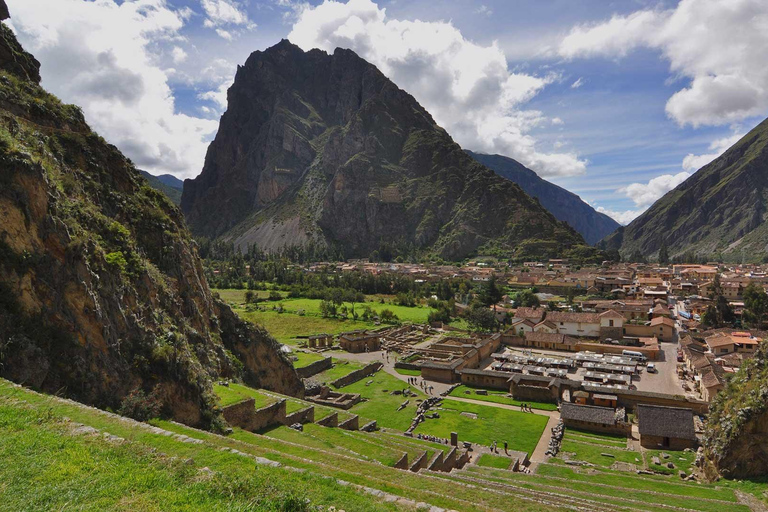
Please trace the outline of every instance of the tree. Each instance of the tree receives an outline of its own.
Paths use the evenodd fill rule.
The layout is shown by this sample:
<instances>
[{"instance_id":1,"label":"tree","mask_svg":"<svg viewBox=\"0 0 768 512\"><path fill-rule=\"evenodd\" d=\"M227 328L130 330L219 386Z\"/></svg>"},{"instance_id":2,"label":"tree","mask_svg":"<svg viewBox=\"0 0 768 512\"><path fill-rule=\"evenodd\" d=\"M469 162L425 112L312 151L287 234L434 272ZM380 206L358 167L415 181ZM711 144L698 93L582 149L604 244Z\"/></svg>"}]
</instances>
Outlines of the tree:
<instances>
[{"instance_id":1,"label":"tree","mask_svg":"<svg viewBox=\"0 0 768 512\"><path fill-rule=\"evenodd\" d=\"M255 295L254 292L249 290L245 292L245 302L248 303L252 303L254 300Z\"/></svg>"},{"instance_id":2,"label":"tree","mask_svg":"<svg viewBox=\"0 0 768 512\"><path fill-rule=\"evenodd\" d=\"M481 303L486 306L490 306L501 301L503 294L501 290L497 285L495 276L492 275L482 286L478 295L478 297Z\"/></svg>"},{"instance_id":3,"label":"tree","mask_svg":"<svg viewBox=\"0 0 768 512\"><path fill-rule=\"evenodd\" d=\"M467 321L471 329L480 332L488 332L496 330L498 324L494 312L481 304L477 303L473 305L468 314Z\"/></svg>"},{"instance_id":4,"label":"tree","mask_svg":"<svg viewBox=\"0 0 768 512\"><path fill-rule=\"evenodd\" d=\"M744 301L747 315L751 323L758 329L762 329L763 319L768 309L768 295L763 288L751 282L744 291Z\"/></svg>"},{"instance_id":5,"label":"tree","mask_svg":"<svg viewBox=\"0 0 768 512\"><path fill-rule=\"evenodd\" d=\"M709 306L705 312L705 317L702 318L702 323L708 326L718 328L726 324L730 324L735 320L735 315L727 299L723 294L722 286L719 274L716 274L712 283L712 290L710 294L713 304Z\"/></svg>"},{"instance_id":6,"label":"tree","mask_svg":"<svg viewBox=\"0 0 768 512\"><path fill-rule=\"evenodd\" d=\"M662 241L661 247L660 247L658 256L659 264L663 265L667 265L669 262L669 257L667 245L665 241Z\"/></svg>"},{"instance_id":7,"label":"tree","mask_svg":"<svg viewBox=\"0 0 768 512\"><path fill-rule=\"evenodd\" d=\"M514 296L515 305L519 307L538 307L540 304L540 300L535 294L532 289L527 289L519 292Z\"/></svg>"}]
</instances>

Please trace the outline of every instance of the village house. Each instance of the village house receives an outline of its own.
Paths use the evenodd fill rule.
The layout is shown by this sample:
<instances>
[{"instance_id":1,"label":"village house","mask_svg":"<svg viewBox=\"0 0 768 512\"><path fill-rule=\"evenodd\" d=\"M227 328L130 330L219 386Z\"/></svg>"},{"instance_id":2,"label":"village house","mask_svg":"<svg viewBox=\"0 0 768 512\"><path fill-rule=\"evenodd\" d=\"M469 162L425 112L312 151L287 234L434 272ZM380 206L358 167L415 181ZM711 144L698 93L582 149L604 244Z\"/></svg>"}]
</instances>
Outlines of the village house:
<instances>
[{"instance_id":1,"label":"village house","mask_svg":"<svg viewBox=\"0 0 768 512\"><path fill-rule=\"evenodd\" d=\"M698 442L695 432L693 420L693 411L689 409L641 404L638 404L637 409L638 428L641 446L651 449L683 450L687 448L695 448Z\"/></svg>"},{"instance_id":2,"label":"village house","mask_svg":"<svg viewBox=\"0 0 768 512\"><path fill-rule=\"evenodd\" d=\"M718 356L735 352L753 354L757 348L761 340L752 336L747 332L735 332L729 333L719 332L705 338L705 342L712 353Z\"/></svg>"},{"instance_id":3,"label":"village house","mask_svg":"<svg viewBox=\"0 0 768 512\"><path fill-rule=\"evenodd\" d=\"M602 433L627 434L632 426L626 422L625 411L623 408L617 410L610 407L603 407L591 405L581 405L573 403L563 402L560 407L561 419L566 427L583 430Z\"/></svg>"},{"instance_id":4,"label":"village house","mask_svg":"<svg viewBox=\"0 0 768 512\"><path fill-rule=\"evenodd\" d=\"M620 314L612 310L601 313L581 313L552 311L547 313L546 320L553 323L557 328L558 333L571 336L620 339L623 333L622 329L624 322L624 317Z\"/></svg>"}]
</instances>

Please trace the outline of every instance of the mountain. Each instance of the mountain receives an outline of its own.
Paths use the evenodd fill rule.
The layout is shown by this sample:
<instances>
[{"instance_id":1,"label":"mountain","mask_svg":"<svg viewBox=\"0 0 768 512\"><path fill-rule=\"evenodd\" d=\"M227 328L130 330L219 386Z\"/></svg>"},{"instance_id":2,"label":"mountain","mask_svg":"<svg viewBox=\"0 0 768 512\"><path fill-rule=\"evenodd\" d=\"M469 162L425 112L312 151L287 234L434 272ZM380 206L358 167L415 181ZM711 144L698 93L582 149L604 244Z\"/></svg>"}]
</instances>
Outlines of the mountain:
<instances>
[{"instance_id":1,"label":"mountain","mask_svg":"<svg viewBox=\"0 0 768 512\"><path fill-rule=\"evenodd\" d=\"M548 210L559 220L567 223L577 231L592 246L621 226L610 217L596 211L578 196L560 187L541 178L533 171L527 168L515 160L501 155L492 155L477 153L466 150L467 154L499 175L517 184L528 194L538 199L544 207Z\"/></svg>"},{"instance_id":2,"label":"mountain","mask_svg":"<svg viewBox=\"0 0 768 512\"><path fill-rule=\"evenodd\" d=\"M181 206L191 230L197 235L228 240L242 248L254 243L264 250L311 245L329 247L347 257L367 257L387 244L402 251L427 252L453 261L483 250L516 257L552 256L576 247L581 253L585 242L574 230L559 221L517 185L502 178L469 157L414 98L397 87L376 68L349 50L338 49L331 55L317 49L305 52L285 39L268 50L253 52L237 73L216 138L209 147L201 175L185 182Z\"/></svg>"},{"instance_id":3,"label":"mountain","mask_svg":"<svg viewBox=\"0 0 768 512\"><path fill-rule=\"evenodd\" d=\"M696 172L684 182L661 198L639 217L601 242L607 249L618 249L625 256L638 252L646 256L655 256L664 241L667 245L671 257L685 253L739 261L743 255L750 260L764 257L768 249L768 224L765 217L768 212L768 119L753 129L722 155Z\"/></svg>"},{"instance_id":4,"label":"mountain","mask_svg":"<svg viewBox=\"0 0 768 512\"><path fill-rule=\"evenodd\" d=\"M219 422L212 381L222 378L240 378L252 384L299 396L304 388L290 362L280 352L278 343L263 330L244 323L210 292L192 240L179 210L163 195L153 189L125 156L89 128L79 107L64 104L39 86L39 63L21 47L10 29L0 22L0 262L0 377L105 408L142 407L157 403L168 417L192 425L215 427Z\"/></svg>"},{"instance_id":5,"label":"mountain","mask_svg":"<svg viewBox=\"0 0 768 512\"><path fill-rule=\"evenodd\" d=\"M142 170L140 172L151 186L167 195L170 200L177 206L180 204L183 186L183 182L174 176L168 174L156 176Z\"/></svg>"}]
</instances>

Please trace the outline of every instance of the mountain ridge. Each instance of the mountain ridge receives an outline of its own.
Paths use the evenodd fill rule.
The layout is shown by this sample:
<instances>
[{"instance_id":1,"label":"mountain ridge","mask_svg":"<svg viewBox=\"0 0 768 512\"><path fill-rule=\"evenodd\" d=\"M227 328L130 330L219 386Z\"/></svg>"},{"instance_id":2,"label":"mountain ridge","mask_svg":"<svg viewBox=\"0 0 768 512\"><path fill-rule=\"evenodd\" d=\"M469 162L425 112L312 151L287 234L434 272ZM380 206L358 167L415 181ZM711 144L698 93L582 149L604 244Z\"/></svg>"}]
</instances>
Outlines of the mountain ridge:
<instances>
[{"instance_id":1,"label":"mountain ridge","mask_svg":"<svg viewBox=\"0 0 768 512\"><path fill-rule=\"evenodd\" d=\"M655 257L664 242L671 256L680 256L684 254L712 259L740 260L747 254L764 257L768 250L768 224L766 220L768 212L768 118L759 124L716 159L701 168L686 180L654 203L649 209L632 222L601 241L599 246L609 249L617 249L626 257L638 253L647 257Z\"/></svg>"},{"instance_id":2,"label":"mountain ridge","mask_svg":"<svg viewBox=\"0 0 768 512\"><path fill-rule=\"evenodd\" d=\"M559 220L567 223L583 236L587 243L594 245L620 227L620 224L608 216L597 211L577 195L561 187L542 178L534 171L513 159L502 155L477 153L469 150L465 150L470 156L503 177L515 182L528 194L538 199L544 207L552 213Z\"/></svg>"},{"instance_id":3,"label":"mountain ridge","mask_svg":"<svg viewBox=\"0 0 768 512\"><path fill-rule=\"evenodd\" d=\"M398 88L377 69L350 50L338 49L332 54L317 50L304 51L286 40L264 51L253 52L238 70L216 138L209 147L202 173L195 179L185 181L181 206L195 235L229 240L241 247L254 243L267 251L291 244L335 247L346 256L367 257L389 242L407 251L427 251L447 259L460 259L480 250L506 252L521 257L558 254L585 244L575 230L560 222L518 186L472 160L408 93Z\"/></svg>"}]
</instances>

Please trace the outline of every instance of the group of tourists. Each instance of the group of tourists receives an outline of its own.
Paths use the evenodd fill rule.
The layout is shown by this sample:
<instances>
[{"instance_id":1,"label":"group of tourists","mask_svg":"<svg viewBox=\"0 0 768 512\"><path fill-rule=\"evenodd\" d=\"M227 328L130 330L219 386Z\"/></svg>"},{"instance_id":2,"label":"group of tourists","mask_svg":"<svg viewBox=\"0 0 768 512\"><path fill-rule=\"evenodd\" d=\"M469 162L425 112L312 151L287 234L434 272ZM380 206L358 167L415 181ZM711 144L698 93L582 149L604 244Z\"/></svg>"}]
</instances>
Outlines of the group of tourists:
<instances>
[{"instance_id":1,"label":"group of tourists","mask_svg":"<svg viewBox=\"0 0 768 512\"><path fill-rule=\"evenodd\" d=\"M436 436L428 435L417 434L417 439L443 444L449 444L449 440L448 439L440 438Z\"/></svg>"},{"instance_id":2,"label":"group of tourists","mask_svg":"<svg viewBox=\"0 0 768 512\"><path fill-rule=\"evenodd\" d=\"M532 413L534 412L530 406L526 403L523 403L519 406L521 407L521 411L526 412Z\"/></svg>"},{"instance_id":3,"label":"group of tourists","mask_svg":"<svg viewBox=\"0 0 768 512\"><path fill-rule=\"evenodd\" d=\"M492 453L499 453L496 441L493 441L490 446L490 449ZM504 453L509 456L508 448L508 444L505 440L503 444L504 448Z\"/></svg>"},{"instance_id":4,"label":"group of tourists","mask_svg":"<svg viewBox=\"0 0 768 512\"><path fill-rule=\"evenodd\" d=\"M431 385L427 385L425 380L419 382L418 378L414 377L409 377L407 380L410 385L419 386L425 393L429 394L433 394L434 387Z\"/></svg>"}]
</instances>

